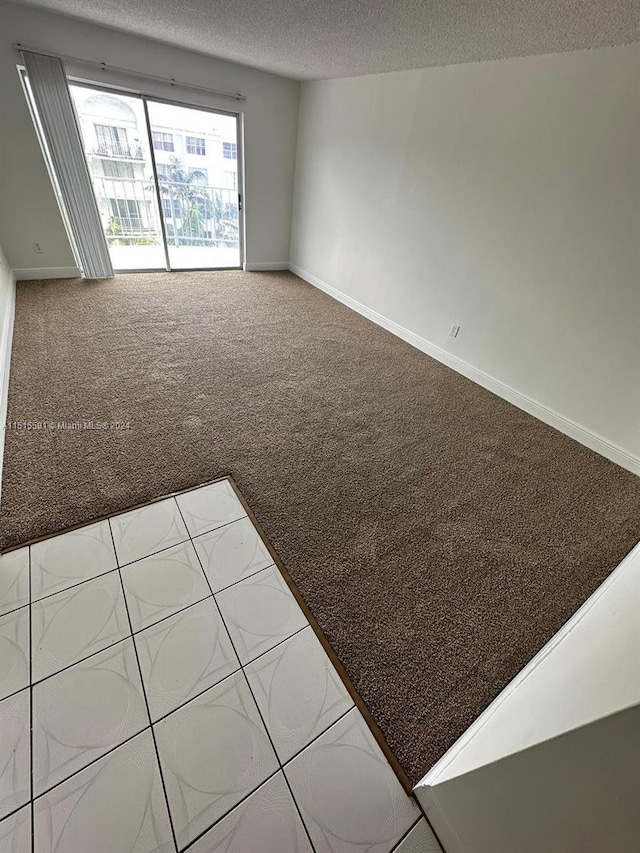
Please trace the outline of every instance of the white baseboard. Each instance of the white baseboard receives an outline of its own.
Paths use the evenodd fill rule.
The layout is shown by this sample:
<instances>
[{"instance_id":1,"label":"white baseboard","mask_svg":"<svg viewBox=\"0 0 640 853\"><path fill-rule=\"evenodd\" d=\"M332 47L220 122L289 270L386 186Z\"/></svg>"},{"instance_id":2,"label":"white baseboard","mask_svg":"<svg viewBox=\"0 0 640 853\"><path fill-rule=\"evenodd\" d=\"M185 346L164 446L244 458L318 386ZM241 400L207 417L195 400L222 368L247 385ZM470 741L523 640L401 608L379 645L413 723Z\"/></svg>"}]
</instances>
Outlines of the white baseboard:
<instances>
[{"instance_id":1,"label":"white baseboard","mask_svg":"<svg viewBox=\"0 0 640 853\"><path fill-rule=\"evenodd\" d=\"M14 273L16 280L37 280L61 278L77 278L82 276L82 271L77 267L55 267L53 268L31 268L15 269Z\"/></svg>"},{"instance_id":2,"label":"white baseboard","mask_svg":"<svg viewBox=\"0 0 640 853\"><path fill-rule=\"evenodd\" d=\"M244 267L245 271L266 271L289 270L289 262L265 262L263 263L245 263Z\"/></svg>"},{"instance_id":3,"label":"white baseboard","mask_svg":"<svg viewBox=\"0 0 640 853\"><path fill-rule=\"evenodd\" d=\"M589 429L524 394L387 318L333 287L295 264L290 264L289 269L298 276L373 322L381 326L413 346L547 424L635 474L640 476L640 458Z\"/></svg>"},{"instance_id":4,"label":"white baseboard","mask_svg":"<svg viewBox=\"0 0 640 853\"><path fill-rule=\"evenodd\" d=\"M15 302L16 288L14 275L11 284L6 314L0 332L0 503L1 499L2 476L6 425L8 416L8 391L12 342L15 313Z\"/></svg>"}]
</instances>

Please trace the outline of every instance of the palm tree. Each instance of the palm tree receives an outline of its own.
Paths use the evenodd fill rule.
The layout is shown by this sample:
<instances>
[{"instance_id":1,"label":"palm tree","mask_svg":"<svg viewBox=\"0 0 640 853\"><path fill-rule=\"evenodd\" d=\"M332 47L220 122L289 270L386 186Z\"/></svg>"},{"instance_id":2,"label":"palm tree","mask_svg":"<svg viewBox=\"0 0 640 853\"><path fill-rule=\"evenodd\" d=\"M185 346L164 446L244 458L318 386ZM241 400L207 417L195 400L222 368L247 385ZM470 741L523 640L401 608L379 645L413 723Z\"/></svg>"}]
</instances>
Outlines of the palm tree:
<instances>
[{"instance_id":1,"label":"palm tree","mask_svg":"<svg viewBox=\"0 0 640 853\"><path fill-rule=\"evenodd\" d=\"M181 222L180 229L173 223L173 237L175 246L179 246L181 237L186 238L187 242L200 241L205 240L206 223L213 215L213 208L206 184L207 177L205 173L199 170L186 171L178 158L174 156L170 158L167 171L158 177L162 195L169 199L171 219L175 219L174 212L177 206Z\"/></svg>"}]
</instances>

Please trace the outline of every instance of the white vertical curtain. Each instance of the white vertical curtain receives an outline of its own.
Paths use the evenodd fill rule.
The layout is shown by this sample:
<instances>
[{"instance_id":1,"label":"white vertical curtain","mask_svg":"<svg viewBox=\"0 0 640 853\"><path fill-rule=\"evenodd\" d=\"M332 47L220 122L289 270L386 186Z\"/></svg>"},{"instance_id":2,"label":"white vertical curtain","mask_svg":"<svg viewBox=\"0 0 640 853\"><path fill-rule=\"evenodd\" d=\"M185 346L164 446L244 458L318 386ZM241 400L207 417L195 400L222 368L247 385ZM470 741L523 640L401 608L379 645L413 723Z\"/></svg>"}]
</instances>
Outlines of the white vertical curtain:
<instances>
[{"instance_id":1,"label":"white vertical curtain","mask_svg":"<svg viewBox=\"0 0 640 853\"><path fill-rule=\"evenodd\" d=\"M33 97L73 234L84 276L88 278L108 278L113 276L113 269L85 157L79 129L69 90L63 63L59 58L26 51L22 52Z\"/></svg>"}]
</instances>

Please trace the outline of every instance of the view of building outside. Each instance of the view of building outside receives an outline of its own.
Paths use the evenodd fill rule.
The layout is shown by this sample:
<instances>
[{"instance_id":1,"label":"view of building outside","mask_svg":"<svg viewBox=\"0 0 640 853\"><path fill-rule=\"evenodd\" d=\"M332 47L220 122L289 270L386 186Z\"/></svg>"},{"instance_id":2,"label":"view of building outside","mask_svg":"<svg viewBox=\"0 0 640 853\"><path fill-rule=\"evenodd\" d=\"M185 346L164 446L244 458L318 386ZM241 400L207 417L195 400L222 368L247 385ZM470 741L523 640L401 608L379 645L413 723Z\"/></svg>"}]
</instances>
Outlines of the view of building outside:
<instances>
[{"instance_id":1,"label":"view of building outside","mask_svg":"<svg viewBox=\"0 0 640 853\"><path fill-rule=\"evenodd\" d=\"M161 210L159 209L143 104L140 98L73 85L72 92L100 213L115 269L141 269L164 268L166 263L160 214L163 218L171 268L240 266L236 119L232 116L148 100L152 147L156 163Z\"/></svg>"}]
</instances>

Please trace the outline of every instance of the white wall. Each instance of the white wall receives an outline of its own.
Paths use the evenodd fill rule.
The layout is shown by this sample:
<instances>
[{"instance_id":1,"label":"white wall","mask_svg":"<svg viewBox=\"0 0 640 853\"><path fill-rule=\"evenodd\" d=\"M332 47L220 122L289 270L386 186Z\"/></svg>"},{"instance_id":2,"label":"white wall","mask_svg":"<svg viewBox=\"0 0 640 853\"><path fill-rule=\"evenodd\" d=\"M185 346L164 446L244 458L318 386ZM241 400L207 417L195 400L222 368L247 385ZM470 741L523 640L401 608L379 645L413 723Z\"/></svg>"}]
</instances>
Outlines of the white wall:
<instances>
[{"instance_id":1,"label":"white wall","mask_svg":"<svg viewBox=\"0 0 640 853\"><path fill-rule=\"evenodd\" d=\"M622 448L630 457L622 462L640 471L640 337L636 332L640 307L640 46L626 47L308 83L302 85L291 254L292 269L333 288L470 365L468 375L487 374L591 432ZM462 325L458 339L447 337L452 322Z\"/></svg>"},{"instance_id":2,"label":"white wall","mask_svg":"<svg viewBox=\"0 0 640 853\"><path fill-rule=\"evenodd\" d=\"M11 46L15 42L56 53L100 61L150 74L172 77L199 85L246 95L247 101L237 101L116 73L101 74L99 69L67 63L69 72L81 77L143 91L151 95L244 114L246 253L248 264L284 264L288 263L299 93L299 83L287 79L35 9L4 4L0 8L0 184L3 190L0 200L0 237L13 269L68 268L75 264L16 71L20 56ZM30 242L40 242L45 254L35 254Z\"/></svg>"},{"instance_id":3,"label":"white wall","mask_svg":"<svg viewBox=\"0 0 640 853\"><path fill-rule=\"evenodd\" d=\"M0 246L0 489L2 481L2 469L4 448L5 428L7 416L8 385L15 303L15 277Z\"/></svg>"},{"instance_id":4,"label":"white wall","mask_svg":"<svg viewBox=\"0 0 640 853\"><path fill-rule=\"evenodd\" d=\"M443 783L438 809L417 792L429 819L447 853L601 853L628 853L637 849L640 835L640 810L638 806L638 781L640 777L640 706L635 706Z\"/></svg>"}]
</instances>

